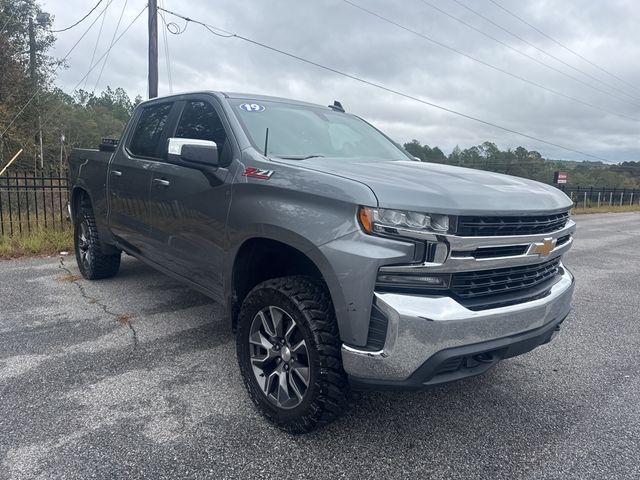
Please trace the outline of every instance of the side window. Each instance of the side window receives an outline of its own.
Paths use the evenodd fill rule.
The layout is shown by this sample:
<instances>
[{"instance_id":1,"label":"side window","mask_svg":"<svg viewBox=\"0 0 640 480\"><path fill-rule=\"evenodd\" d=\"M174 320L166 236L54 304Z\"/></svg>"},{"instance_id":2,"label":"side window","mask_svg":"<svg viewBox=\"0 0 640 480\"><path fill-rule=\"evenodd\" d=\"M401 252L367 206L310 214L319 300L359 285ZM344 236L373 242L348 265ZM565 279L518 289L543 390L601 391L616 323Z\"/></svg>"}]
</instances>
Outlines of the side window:
<instances>
[{"instance_id":1,"label":"side window","mask_svg":"<svg viewBox=\"0 0 640 480\"><path fill-rule=\"evenodd\" d=\"M220 118L212 105L204 101L188 101L185 106L182 115L178 124L175 136L179 138L187 138L214 141L217 145L220 152L224 151L227 138L222 122Z\"/></svg>"},{"instance_id":2,"label":"side window","mask_svg":"<svg viewBox=\"0 0 640 480\"><path fill-rule=\"evenodd\" d=\"M129 147L130 152L136 156L153 157L157 157L158 145L162 137L172 106L171 102L166 104L153 105L143 109L132 137Z\"/></svg>"}]
</instances>

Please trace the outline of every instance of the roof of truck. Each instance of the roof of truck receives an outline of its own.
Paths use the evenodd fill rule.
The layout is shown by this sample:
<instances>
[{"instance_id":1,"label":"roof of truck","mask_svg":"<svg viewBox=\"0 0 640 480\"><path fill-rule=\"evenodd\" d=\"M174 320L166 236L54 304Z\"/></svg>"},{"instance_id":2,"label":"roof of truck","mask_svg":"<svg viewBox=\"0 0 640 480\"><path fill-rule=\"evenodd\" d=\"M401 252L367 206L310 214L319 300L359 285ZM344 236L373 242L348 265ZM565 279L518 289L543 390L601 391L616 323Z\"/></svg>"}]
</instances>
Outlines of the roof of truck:
<instances>
[{"instance_id":1,"label":"roof of truck","mask_svg":"<svg viewBox=\"0 0 640 480\"><path fill-rule=\"evenodd\" d=\"M254 94L245 93L229 92L217 92L229 98L236 99L254 99L258 100L279 102L288 103L311 106L315 107L328 108L324 106L308 102L282 97Z\"/></svg>"},{"instance_id":2,"label":"roof of truck","mask_svg":"<svg viewBox=\"0 0 640 480\"><path fill-rule=\"evenodd\" d=\"M330 107L307 102L301 101L288 98L255 94L248 93L228 92L209 90L199 90L197 91L183 92L176 94L158 97L142 102L144 103L188 95L207 93L210 94L215 94L230 99L250 99L254 100L279 102L321 108L328 108Z\"/></svg>"}]
</instances>

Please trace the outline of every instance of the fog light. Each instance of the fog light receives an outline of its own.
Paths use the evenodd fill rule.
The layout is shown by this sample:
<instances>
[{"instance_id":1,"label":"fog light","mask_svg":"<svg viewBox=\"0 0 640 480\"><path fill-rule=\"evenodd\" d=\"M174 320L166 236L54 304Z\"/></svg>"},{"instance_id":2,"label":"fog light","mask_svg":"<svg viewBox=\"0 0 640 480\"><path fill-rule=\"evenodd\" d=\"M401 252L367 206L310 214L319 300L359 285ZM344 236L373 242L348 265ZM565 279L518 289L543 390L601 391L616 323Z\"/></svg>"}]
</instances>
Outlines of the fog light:
<instances>
[{"instance_id":1,"label":"fog light","mask_svg":"<svg viewBox=\"0 0 640 480\"><path fill-rule=\"evenodd\" d=\"M379 272L377 277L376 288L381 290L388 289L395 290L399 289L418 290L445 289L449 286L450 275L428 275L421 273L407 273Z\"/></svg>"}]
</instances>

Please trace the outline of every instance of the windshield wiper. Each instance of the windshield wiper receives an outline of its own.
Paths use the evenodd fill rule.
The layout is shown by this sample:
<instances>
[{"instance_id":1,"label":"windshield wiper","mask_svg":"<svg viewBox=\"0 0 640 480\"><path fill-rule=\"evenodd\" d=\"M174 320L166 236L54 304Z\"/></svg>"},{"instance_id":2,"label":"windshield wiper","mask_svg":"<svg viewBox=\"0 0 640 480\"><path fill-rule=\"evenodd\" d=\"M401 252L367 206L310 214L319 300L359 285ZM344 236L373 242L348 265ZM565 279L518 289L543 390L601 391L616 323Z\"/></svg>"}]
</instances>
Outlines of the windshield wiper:
<instances>
[{"instance_id":1,"label":"windshield wiper","mask_svg":"<svg viewBox=\"0 0 640 480\"><path fill-rule=\"evenodd\" d=\"M278 157L283 159L300 160L304 160L313 158L324 157L324 155L318 154L311 154L313 155L299 156L278 156Z\"/></svg>"}]
</instances>

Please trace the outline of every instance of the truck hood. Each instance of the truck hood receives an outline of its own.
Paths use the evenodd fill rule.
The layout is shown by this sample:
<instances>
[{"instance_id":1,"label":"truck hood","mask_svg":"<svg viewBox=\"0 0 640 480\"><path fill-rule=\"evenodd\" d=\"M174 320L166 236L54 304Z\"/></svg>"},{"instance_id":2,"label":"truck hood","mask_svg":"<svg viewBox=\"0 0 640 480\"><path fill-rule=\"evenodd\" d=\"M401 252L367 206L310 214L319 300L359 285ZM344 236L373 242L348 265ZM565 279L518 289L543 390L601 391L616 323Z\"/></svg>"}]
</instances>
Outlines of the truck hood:
<instances>
[{"instance_id":1,"label":"truck hood","mask_svg":"<svg viewBox=\"0 0 640 480\"><path fill-rule=\"evenodd\" d=\"M426 163L415 161L385 161L349 160L334 158L312 158L314 159L288 161L306 169L321 171L360 182L371 188L378 200L380 207L397 209L449 214L455 215L489 213L496 215L514 213L547 213L566 210L572 206L571 200L563 193L555 187L528 179L478 170L440 164Z\"/></svg>"}]
</instances>

